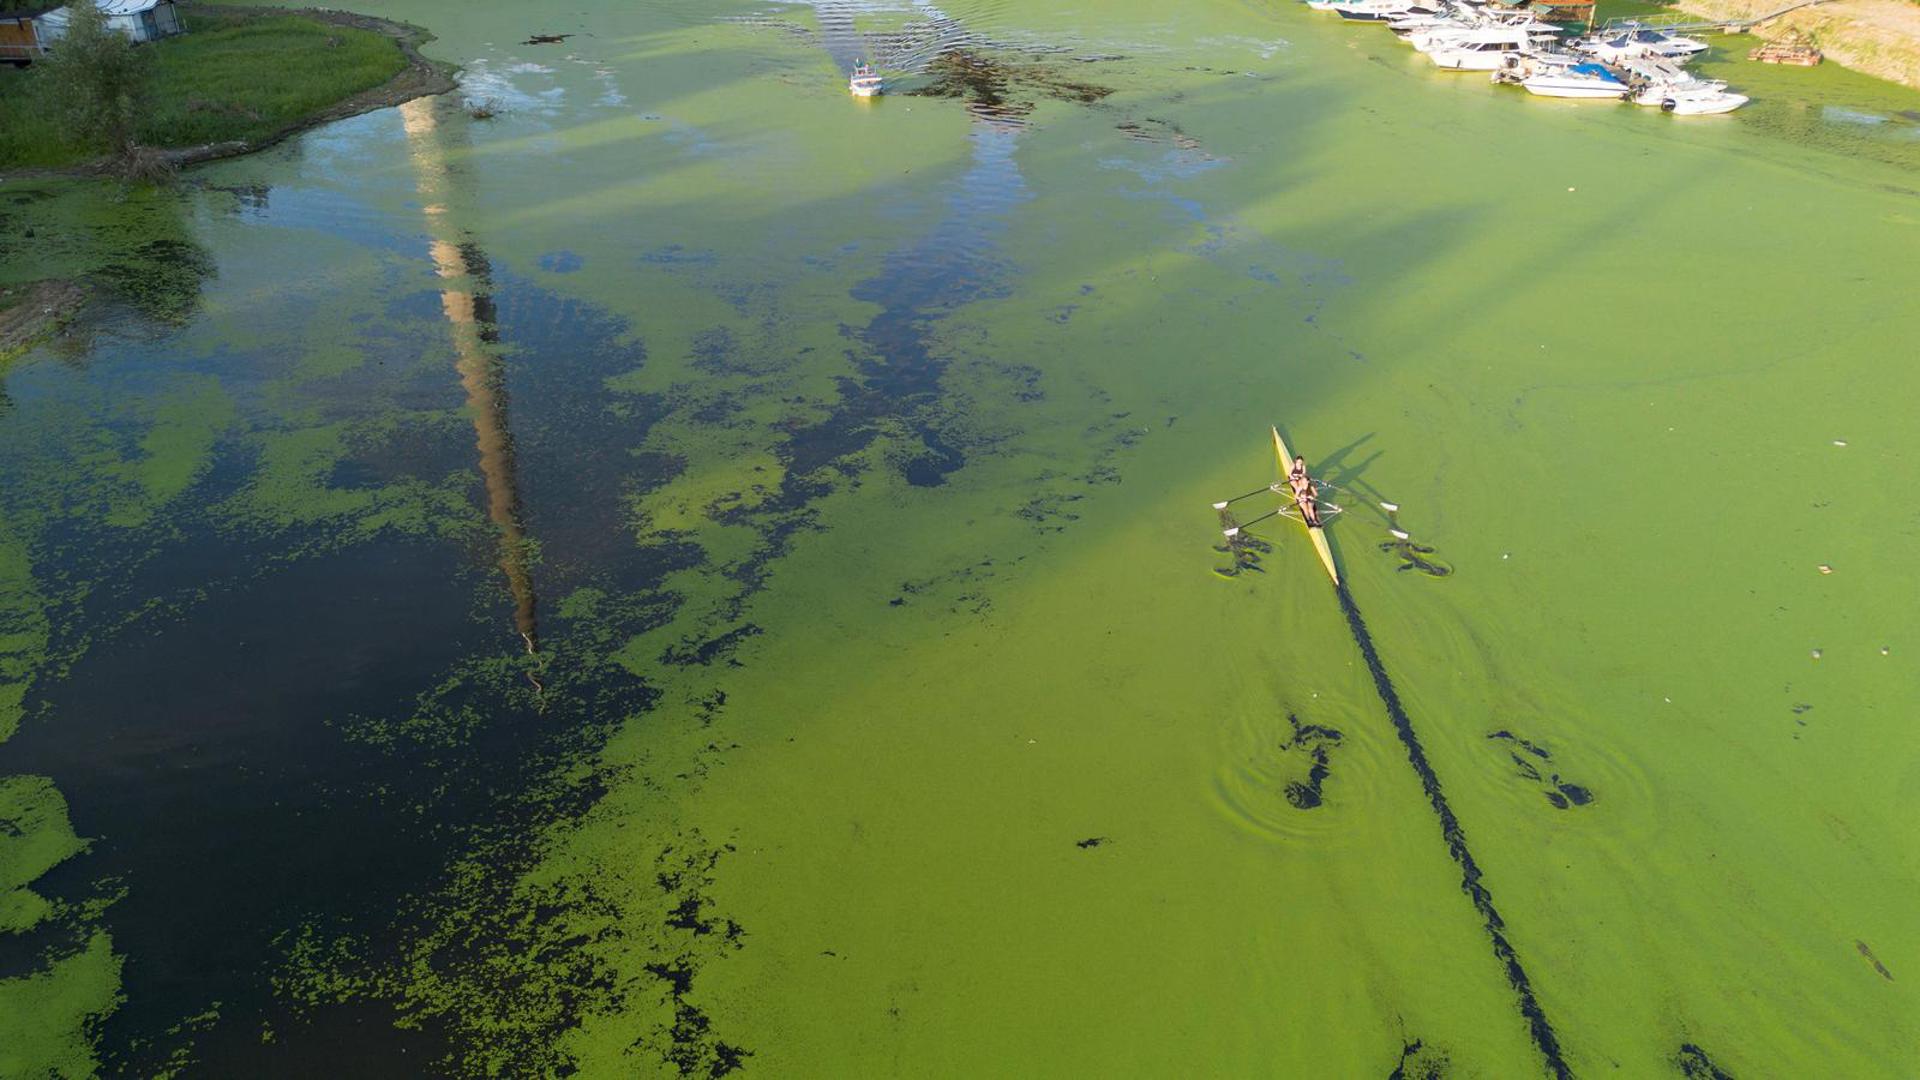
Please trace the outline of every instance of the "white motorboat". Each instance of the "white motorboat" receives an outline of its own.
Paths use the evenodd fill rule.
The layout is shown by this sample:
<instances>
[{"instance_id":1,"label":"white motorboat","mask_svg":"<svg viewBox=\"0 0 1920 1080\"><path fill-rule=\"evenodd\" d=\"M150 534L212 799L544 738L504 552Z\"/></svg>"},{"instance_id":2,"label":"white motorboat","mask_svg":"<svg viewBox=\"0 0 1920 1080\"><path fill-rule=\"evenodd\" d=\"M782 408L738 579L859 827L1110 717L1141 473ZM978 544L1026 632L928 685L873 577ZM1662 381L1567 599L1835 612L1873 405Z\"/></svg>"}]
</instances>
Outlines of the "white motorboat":
<instances>
[{"instance_id":1,"label":"white motorboat","mask_svg":"<svg viewBox=\"0 0 1920 1080\"><path fill-rule=\"evenodd\" d=\"M1712 115L1730 112L1748 103L1750 98L1744 95L1725 90L1699 89L1695 90L1668 90L1658 103L1661 110L1677 115Z\"/></svg>"},{"instance_id":2,"label":"white motorboat","mask_svg":"<svg viewBox=\"0 0 1920 1080\"><path fill-rule=\"evenodd\" d=\"M1517 27L1485 27L1465 32L1442 41L1427 51L1428 58L1437 66L1444 69L1470 71L1494 71L1508 66L1508 56L1528 53L1534 48L1534 39L1526 29Z\"/></svg>"},{"instance_id":3,"label":"white motorboat","mask_svg":"<svg viewBox=\"0 0 1920 1080\"><path fill-rule=\"evenodd\" d=\"M1330 8L1344 19L1354 21L1385 23L1397 19L1413 16L1438 14L1440 10L1437 4L1418 3L1414 0L1338 0Z\"/></svg>"},{"instance_id":4,"label":"white motorboat","mask_svg":"<svg viewBox=\"0 0 1920 1080\"><path fill-rule=\"evenodd\" d=\"M1409 15L1389 20L1387 25L1395 34L1404 38L1415 32L1453 26L1464 28L1470 24L1452 14L1443 12L1441 13Z\"/></svg>"},{"instance_id":5,"label":"white motorboat","mask_svg":"<svg viewBox=\"0 0 1920 1080\"><path fill-rule=\"evenodd\" d=\"M1681 64L1709 49L1704 42L1651 28L1629 26L1619 30L1577 40L1570 46L1605 62L1617 63L1632 58L1644 56L1660 57Z\"/></svg>"},{"instance_id":6,"label":"white motorboat","mask_svg":"<svg viewBox=\"0 0 1920 1080\"><path fill-rule=\"evenodd\" d=\"M1722 80L1702 78L1664 58L1645 56L1625 60L1619 65L1627 73L1636 89L1632 99L1636 104L1658 106L1672 92L1694 93L1725 91L1728 84Z\"/></svg>"},{"instance_id":7,"label":"white motorboat","mask_svg":"<svg viewBox=\"0 0 1920 1080\"><path fill-rule=\"evenodd\" d=\"M1624 99L1630 91L1630 86L1601 64L1589 61L1570 65L1546 65L1522 78L1519 84L1531 94L1550 97L1590 99Z\"/></svg>"},{"instance_id":8,"label":"white motorboat","mask_svg":"<svg viewBox=\"0 0 1920 1080\"><path fill-rule=\"evenodd\" d=\"M879 96L883 89L883 79L870 66L863 62L857 65L849 81L849 90L852 96L866 98Z\"/></svg>"},{"instance_id":9,"label":"white motorboat","mask_svg":"<svg viewBox=\"0 0 1920 1080\"><path fill-rule=\"evenodd\" d=\"M1489 33L1519 33L1530 49L1548 46L1557 41L1560 28L1530 18L1500 21L1482 20L1464 24L1448 25L1411 33L1407 38L1416 50L1430 55L1437 50L1456 47L1476 41L1477 36Z\"/></svg>"},{"instance_id":10,"label":"white motorboat","mask_svg":"<svg viewBox=\"0 0 1920 1080\"><path fill-rule=\"evenodd\" d=\"M1701 78L1666 59L1655 57L1642 57L1626 61L1622 65L1632 81L1633 91L1629 100L1638 105L1656 107L1681 115L1707 115L1729 112L1747 103L1750 98L1730 91L1723 80Z\"/></svg>"}]
</instances>

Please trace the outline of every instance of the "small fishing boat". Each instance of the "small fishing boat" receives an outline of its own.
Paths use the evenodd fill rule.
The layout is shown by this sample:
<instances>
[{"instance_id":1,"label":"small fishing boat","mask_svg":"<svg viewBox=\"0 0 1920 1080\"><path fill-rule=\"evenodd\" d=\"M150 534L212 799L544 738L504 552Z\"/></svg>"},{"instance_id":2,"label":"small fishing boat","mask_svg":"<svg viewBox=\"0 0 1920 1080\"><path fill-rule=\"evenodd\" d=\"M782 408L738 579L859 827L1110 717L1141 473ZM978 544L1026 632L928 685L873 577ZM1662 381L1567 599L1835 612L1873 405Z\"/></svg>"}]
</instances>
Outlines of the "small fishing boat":
<instances>
[{"instance_id":1,"label":"small fishing boat","mask_svg":"<svg viewBox=\"0 0 1920 1080\"><path fill-rule=\"evenodd\" d=\"M1519 84L1530 93L1539 96L1584 99L1624 99L1630 91L1631 87L1603 65L1591 61L1566 66L1546 67L1536 70L1520 79Z\"/></svg>"},{"instance_id":2,"label":"small fishing boat","mask_svg":"<svg viewBox=\"0 0 1920 1080\"><path fill-rule=\"evenodd\" d=\"M882 93L883 79L871 67L862 61L856 67L849 81L849 90L852 96L866 98L878 96Z\"/></svg>"}]
</instances>

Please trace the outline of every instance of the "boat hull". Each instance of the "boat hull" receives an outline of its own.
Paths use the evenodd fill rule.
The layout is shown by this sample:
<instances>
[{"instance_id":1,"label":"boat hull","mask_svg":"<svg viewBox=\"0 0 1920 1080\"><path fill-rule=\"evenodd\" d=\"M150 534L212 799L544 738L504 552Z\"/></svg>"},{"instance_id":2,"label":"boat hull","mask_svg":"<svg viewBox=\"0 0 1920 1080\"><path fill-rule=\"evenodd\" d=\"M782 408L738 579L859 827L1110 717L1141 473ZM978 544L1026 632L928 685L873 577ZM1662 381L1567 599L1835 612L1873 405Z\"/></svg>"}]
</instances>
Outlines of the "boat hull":
<instances>
[{"instance_id":1,"label":"boat hull","mask_svg":"<svg viewBox=\"0 0 1920 1080\"><path fill-rule=\"evenodd\" d=\"M1428 54L1434 64L1444 70L1467 71L1496 71L1508 65L1507 57L1514 54L1486 51L1435 51Z\"/></svg>"},{"instance_id":2,"label":"boat hull","mask_svg":"<svg viewBox=\"0 0 1920 1080\"><path fill-rule=\"evenodd\" d=\"M1306 530L1323 566L1335 586L1339 585L1340 580L1329 542L1322 528L1307 525ZM1292 458L1276 425L1271 429L1273 441L1283 481L1291 468Z\"/></svg>"},{"instance_id":3,"label":"boat hull","mask_svg":"<svg viewBox=\"0 0 1920 1080\"><path fill-rule=\"evenodd\" d=\"M1662 101L1660 106L1663 111L1676 115L1716 115L1730 112L1745 105L1750 99L1744 95L1723 92L1707 95L1674 97Z\"/></svg>"},{"instance_id":4,"label":"boat hull","mask_svg":"<svg viewBox=\"0 0 1920 1080\"><path fill-rule=\"evenodd\" d=\"M1621 100L1629 93L1627 86L1583 86L1560 83L1534 78L1529 78L1521 81L1521 86L1531 94L1545 97L1596 100L1603 99Z\"/></svg>"}]
</instances>

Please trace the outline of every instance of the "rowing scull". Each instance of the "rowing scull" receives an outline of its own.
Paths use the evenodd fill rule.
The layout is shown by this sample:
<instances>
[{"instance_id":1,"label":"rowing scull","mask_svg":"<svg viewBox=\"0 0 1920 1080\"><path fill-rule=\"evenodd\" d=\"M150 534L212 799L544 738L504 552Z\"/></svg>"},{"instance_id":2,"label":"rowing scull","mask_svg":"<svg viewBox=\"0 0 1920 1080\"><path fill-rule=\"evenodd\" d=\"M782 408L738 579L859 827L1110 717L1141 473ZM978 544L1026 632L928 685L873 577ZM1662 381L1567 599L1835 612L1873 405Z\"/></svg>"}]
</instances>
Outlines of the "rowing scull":
<instances>
[{"instance_id":1,"label":"rowing scull","mask_svg":"<svg viewBox=\"0 0 1920 1080\"><path fill-rule=\"evenodd\" d=\"M1339 577L1329 543L1322 528L1307 521L1303 515L1301 519L1322 563L1335 586L1339 586ZM1291 469L1293 458L1276 426L1271 429L1283 484L1276 484L1273 489L1284 498L1291 498L1291 491L1283 485Z\"/></svg>"}]
</instances>

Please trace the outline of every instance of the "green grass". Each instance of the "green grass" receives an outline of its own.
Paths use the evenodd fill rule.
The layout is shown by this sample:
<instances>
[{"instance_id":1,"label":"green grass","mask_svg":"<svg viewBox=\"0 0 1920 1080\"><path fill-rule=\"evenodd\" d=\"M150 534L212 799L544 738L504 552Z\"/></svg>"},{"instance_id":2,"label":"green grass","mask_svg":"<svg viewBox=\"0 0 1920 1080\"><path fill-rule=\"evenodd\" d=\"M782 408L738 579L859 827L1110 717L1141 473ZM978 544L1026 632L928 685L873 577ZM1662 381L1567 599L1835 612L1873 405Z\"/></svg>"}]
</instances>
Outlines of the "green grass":
<instances>
[{"instance_id":1,"label":"green grass","mask_svg":"<svg viewBox=\"0 0 1920 1080\"><path fill-rule=\"evenodd\" d=\"M381 84L403 69L406 59L394 42L378 32L335 26L297 15L262 16L208 12L201 8L187 16L188 34L149 45L153 60L152 93L142 113L137 136L144 145L174 147L238 139L258 139L353 94ZM0 168L53 167L77 163L99 154L100 149L68 138L32 72L0 71Z\"/></svg>"}]
</instances>

